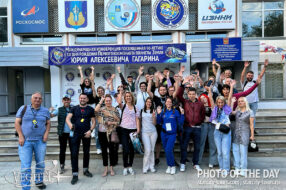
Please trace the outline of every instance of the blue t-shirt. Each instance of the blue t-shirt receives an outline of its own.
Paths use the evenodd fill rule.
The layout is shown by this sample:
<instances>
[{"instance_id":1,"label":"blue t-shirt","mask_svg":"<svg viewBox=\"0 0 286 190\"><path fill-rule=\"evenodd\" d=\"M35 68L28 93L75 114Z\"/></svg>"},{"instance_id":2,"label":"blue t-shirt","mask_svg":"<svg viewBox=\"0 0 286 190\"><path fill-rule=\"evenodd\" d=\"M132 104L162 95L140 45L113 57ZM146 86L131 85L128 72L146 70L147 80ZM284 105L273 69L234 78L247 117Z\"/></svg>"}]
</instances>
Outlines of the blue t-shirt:
<instances>
[{"instance_id":1,"label":"blue t-shirt","mask_svg":"<svg viewBox=\"0 0 286 190\"><path fill-rule=\"evenodd\" d=\"M27 108L25 113L22 118L22 123L21 128L24 136L26 140L38 140L42 139L44 134L46 130L46 123L49 119L50 121L50 114L48 108L42 107L42 105L39 109L35 109L31 107L31 103L30 105L27 105ZM21 118L21 113L24 108L24 105L20 107L18 111L17 110L16 118ZM33 120L35 120L37 124L35 125L33 124Z\"/></svg>"}]
</instances>

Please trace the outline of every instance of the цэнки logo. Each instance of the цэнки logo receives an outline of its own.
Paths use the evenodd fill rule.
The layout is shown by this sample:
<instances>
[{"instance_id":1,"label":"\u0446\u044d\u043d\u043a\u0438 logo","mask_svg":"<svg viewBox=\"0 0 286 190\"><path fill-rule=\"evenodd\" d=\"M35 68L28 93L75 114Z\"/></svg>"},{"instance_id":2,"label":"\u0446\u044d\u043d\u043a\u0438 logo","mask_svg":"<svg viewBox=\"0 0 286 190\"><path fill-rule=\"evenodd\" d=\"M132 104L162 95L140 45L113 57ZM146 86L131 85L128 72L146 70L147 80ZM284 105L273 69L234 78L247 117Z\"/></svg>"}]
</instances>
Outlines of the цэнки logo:
<instances>
[{"instance_id":1,"label":"\u0446\u044d\u043d\u043a\u0438 logo","mask_svg":"<svg viewBox=\"0 0 286 190\"><path fill-rule=\"evenodd\" d=\"M220 0L212 0L210 3L209 7L209 11L210 9L212 13L213 11L213 13L218 14L225 11L226 9L224 7L224 3Z\"/></svg>"}]
</instances>

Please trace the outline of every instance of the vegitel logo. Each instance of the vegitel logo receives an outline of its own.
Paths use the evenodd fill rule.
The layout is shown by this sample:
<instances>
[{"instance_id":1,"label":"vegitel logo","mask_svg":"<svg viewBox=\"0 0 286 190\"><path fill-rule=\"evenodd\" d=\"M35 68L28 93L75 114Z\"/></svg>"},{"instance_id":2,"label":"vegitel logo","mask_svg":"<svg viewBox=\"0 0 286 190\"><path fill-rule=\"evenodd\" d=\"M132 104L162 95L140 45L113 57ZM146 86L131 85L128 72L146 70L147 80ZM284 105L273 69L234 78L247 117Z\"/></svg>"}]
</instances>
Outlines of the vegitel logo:
<instances>
[{"instance_id":1,"label":"vegitel logo","mask_svg":"<svg viewBox=\"0 0 286 190\"><path fill-rule=\"evenodd\" d=\"M224 3L220 0L212 0L209 6L209 11L210 9L213 13L218 14L225 11L226 9L224 7Z\"/></svg>"},{"instance_id":2,"label":"vegitel logo","mask_svg":"<svg viewBox=\"0 0 286 190\"><path fill-rule=\"evenodd\" d=\"M21 15L25 17L30 15L34 15L39 11L39 7L37 6L36 8L35 4L31 9L26 9L21 12Z\"/></svg>"}]
</instances>

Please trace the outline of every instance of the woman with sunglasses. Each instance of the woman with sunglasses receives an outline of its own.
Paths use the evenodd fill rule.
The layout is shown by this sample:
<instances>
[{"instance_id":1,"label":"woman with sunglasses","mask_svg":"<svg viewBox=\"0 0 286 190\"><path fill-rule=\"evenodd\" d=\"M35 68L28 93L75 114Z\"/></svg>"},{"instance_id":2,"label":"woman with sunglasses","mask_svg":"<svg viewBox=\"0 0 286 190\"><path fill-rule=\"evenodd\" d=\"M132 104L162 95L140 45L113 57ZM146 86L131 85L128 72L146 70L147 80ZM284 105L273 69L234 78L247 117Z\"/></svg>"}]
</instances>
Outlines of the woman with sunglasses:
<instances>
[{"instance_id":1,"label":"woman with sunglasses","mask_svg":"<svg viewBox=\"0 0 286 190\"><path fill-rule=\"evenodd\" d=\"M80 66L78 66L79 72L80 72L81 80L80 86L82 91L82 93L86 94L88 98L88 100L87 104L94 104L95 99L96 95L96 93L93 80L92 80L89 78L84 78L82 70L82 67ZM93 66L91 67L92 73L91 72L90 76L92 79L91 75L92 76L94 72L94 68Z\"/></svg>"}]
</instances>

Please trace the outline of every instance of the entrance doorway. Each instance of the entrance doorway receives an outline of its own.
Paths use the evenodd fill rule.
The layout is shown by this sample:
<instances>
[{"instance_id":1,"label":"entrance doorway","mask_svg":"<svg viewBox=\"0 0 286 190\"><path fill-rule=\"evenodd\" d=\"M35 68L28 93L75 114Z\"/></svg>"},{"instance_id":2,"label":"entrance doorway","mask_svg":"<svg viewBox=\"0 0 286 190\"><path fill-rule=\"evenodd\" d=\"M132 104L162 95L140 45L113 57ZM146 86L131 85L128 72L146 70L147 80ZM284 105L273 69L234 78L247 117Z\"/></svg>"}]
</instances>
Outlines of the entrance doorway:
<instances>
[{"instance_id":1,"label":"entrance doorway","mask_svg":"<svg viewBox=\"0 0 286 190\"><path fill-rule=\"evenodd\" d=\"M24 84L23 69L9 68L8 69L8 109L9 115L15 114L20 107L24 104Z\"/></svg>"}]
</instances>

